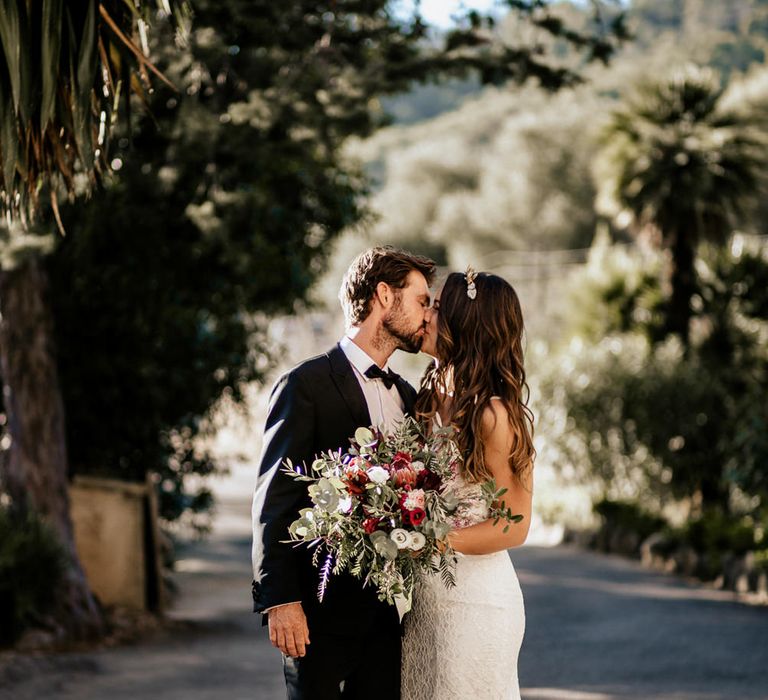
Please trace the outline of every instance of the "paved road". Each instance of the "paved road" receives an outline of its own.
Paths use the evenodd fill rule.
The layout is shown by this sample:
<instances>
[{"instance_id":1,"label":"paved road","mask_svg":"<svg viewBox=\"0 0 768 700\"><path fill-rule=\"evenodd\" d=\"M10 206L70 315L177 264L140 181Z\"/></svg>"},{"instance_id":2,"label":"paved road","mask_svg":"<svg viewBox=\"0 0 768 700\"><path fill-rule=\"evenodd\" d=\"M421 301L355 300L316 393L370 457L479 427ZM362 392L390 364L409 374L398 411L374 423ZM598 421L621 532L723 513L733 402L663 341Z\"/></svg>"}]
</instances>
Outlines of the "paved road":
<instances>
[{"instance_id":1,"label":"paved road","mask_svg":"<svg viewBox=\"0 0 768 700\"><path fill-rule=\"evenodd\" d=\"M680 580L645 571L634 563L568 548L524 547L513 554L526 599L527 631L519 666L523 700L768 700L768 608L735 603L730 595L687 585ZM275 700L284 698L279 661L256 617L249 613L249 542L238 519L230 519L231 528L224 527L207 543L187 545L182 552L176 579L182 593L172 613L176 624L139 644L94 652L25 657L0 655L0 699L5 700L129 700ZM248 510L238 506L239 516Z\"/></svg>"}]
</instances>

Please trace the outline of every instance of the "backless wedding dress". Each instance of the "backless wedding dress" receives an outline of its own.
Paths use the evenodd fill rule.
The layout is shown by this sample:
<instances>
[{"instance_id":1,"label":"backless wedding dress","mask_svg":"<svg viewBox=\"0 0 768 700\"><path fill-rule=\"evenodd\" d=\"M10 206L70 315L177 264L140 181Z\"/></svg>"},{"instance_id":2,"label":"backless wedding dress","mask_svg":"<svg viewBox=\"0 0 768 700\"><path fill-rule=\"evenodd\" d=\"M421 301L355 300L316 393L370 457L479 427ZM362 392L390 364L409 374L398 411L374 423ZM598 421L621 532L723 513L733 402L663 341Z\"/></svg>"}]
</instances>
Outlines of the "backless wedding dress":
<instances>
[{"instance_id":1,"label":"backless wedding dress","mask_svg":"<svg viewBox=\"0 0 768 700\"><path fill-rule=\"evenodd\" d=\"M485 555L458 555L455 587L446 588L438 575L427 577L414 592L412 610L405 616L402 652L402 700L520 700L517 665L525 627L525 614L522 594L514 567L507 551ZM463 502L453 515L453 527L461 528L481 522L488 518L488 508L481 496L481 485L468 483L458 473L449 487Z\"/></svg>"}]
</instances>

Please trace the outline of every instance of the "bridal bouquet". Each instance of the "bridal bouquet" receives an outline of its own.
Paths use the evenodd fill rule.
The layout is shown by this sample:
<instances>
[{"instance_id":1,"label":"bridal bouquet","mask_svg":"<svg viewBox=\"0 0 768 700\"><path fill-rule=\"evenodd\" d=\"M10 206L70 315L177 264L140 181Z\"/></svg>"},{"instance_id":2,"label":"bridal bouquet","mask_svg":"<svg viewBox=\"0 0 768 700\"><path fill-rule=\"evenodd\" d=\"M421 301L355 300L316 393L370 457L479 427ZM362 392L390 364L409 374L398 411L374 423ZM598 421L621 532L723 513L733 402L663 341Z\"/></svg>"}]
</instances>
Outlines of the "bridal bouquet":
<instances>
[{"instance_id":1,"label":"bridal bouquet","mask_svg":"<svg viewBox=\"0 0 768 700\"><path fill-rule=\"evenodd\" d=\"M414 586L421 576L439 574L447 587L455 585L456 555L443 541L452 526L451 516L463 503L450 487L457 473L460 456L452 436L453 428L437 428L428 436L423 434L415 420L406 417L393 434L385 436L371 428L358 428L347 452L340 450L319 455L308 468L286 462L285 471L295 479L306 482L313 506L301 510L289 529L290 541L314 547L314 563L321 569L317 596L322 600L331 575L346 571L377 588L379 599L395 605L401 616L409 609ZM491 483L482 488L483 498L489 506L503 494ZM491 508L491 517L519 520L506 510Z\"/></svg>"}]
</instances>

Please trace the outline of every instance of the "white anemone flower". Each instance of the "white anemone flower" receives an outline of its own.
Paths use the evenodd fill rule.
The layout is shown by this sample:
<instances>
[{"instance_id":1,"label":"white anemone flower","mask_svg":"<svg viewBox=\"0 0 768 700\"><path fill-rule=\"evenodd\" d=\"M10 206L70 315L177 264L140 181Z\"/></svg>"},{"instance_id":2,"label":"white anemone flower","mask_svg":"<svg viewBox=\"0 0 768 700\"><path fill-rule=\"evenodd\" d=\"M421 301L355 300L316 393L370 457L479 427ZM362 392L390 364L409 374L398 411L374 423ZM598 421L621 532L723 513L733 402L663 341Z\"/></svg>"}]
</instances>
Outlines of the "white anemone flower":
<instances>
[{"instance_id":1,"label":"white anemone flower","mask_svg":"<svg viewBox=\"0 0 768 700\"><path fill-rule=\"evenodd\" d=\"M411 537L407 531L401 528L395 528L390 534L390 539L397 545L398 549L405 549L410 547Z\"/></svg>"},{"instance_id":2,"label":"white anemone flower","mask_svg":"<svg viewBox=\"0 0 768 700\"><path fill-rule=\"evenodd\" d=\"M425 546L426 542L426 537L422 533L418 532L410 532L409 535L410 541L409 545L409 549L413 551L419 551Z\"/></svg>"}]
</instances>

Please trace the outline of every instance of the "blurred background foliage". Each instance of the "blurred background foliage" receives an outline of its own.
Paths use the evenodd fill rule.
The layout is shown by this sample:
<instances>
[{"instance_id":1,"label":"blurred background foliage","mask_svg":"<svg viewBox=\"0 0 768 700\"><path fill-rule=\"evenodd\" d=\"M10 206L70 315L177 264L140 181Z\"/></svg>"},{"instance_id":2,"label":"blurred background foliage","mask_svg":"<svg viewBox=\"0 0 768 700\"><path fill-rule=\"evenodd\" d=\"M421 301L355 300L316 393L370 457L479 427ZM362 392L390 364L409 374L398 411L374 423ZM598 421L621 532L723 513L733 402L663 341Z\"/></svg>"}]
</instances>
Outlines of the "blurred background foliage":
<instances>
[{"instance_id":1,"label":"blurred background foliage","mask_svg":"<svg viewBox=\"0 0 768 700\"><path fill-rule=\"evenodd\" d=\"M537 512L550 522L575 526L610 520L643 535L633 539L635 552L644 537L665 527L670 548L685 542L697 549L719 551L698 573L714 578L723 553L747 550L765 551L768 514L765 393L768 352L765 299L766 249L766 120L768 101L768 3L749 0L725 3L703 0L635 0L626 4L632 39L608 67L590 66L587 83L552 96L528 88L513 94L477 83L449 84L438 99L425 87L391 100L389 107L401 120L365 140L350 140L347 153L363 162L373 184L374 219L368 230L350 230L337 244L338 254L316 296L331 305L337 279L350 256L373 242L389 242L433 255L445 266L462 269L468 262L508 277L523 298L528 328L528 361L538 422ZM516 32L515 19L498 22L501 32ZM558 4L564 18L580 11L571 4Z\"/></svg>"},{"instance_id":2,"label":"blurred background foliage","mask_svg":"<svg viewBox=\"0 0 768 700\"><path fill-rule=\"evenodd\" d=\"M46 617L54 614L56 601L50 592L62 584L66 565L66 555L52 530L33 514L21 514L4 504L0 504L0 646L12 643L26 627L43 624Z\"/></svg>"},{"instance_id":3,"label":"blurred background foliage","mask_svg":"<svg viewBox=\"0 0 768 700\"><path fill-rule=\"evenodd\" d=\"M241 487L251 488L267 377L275 369L325 348L340 332L335 298L340 277L354 254L374 243L390 243L431 255L444 267L462 268L468 263L507 276L522 296L529 329L528 360L538 422L539 474L536 511L553 523L589 523L593 501L601 517L624 518L647 535L648 523L681 527L685 521L748 529L755 548L766 548L767 353L765 127L768 116L768 0L633 0L624 4L631 38L605 67L598 46L574 53L562 34L531 23L529 15L499 12L494 23L471 17L454 33L438 34L384 11L386 3L347 3L350 12L305 13L310 4L199 0L187 44L179 49L162 26L153 36L153 57L179 91L158 84L146 97L150 111L138 111L112 137L105 185L88 201L60 208L67 235L47 258L72 470L140 479L147 470L157 474L164 518L187 516L200 527L212 499L200 478L237 464L230 454L246 452ZM553 62L530 73L539 83L508 89L520 71L493 72L499 58L461 47L473 25L504 45L538 45ZM595 28L590 4L559 2L550 5L564 27ZM454 52L440 53L440 41L454 42ZM417 364L403 367L417 381Z\"/></svg>"},{"instance_id":4,"label":"blurred background foliage","mask_svg":"<svg viewBox=\"0 0 768 700\"><path fill-rule=\"evenodd\" d=\"M206 444L214 432L212 414L218 405L239 406L248 387L260 385L278 353L267 337L270 319L305 306L311 285L327 266L332 240L366 218L368 182L360 166L340 152L349 136L366 137L391 120L379 98L407 92L413 83L446 82L451 86L534 82L550 92L578 82L583 65L607 61L625 33L616 3L595 3L571 24L549 21L546 7L537 1L505 3L531 35L506 38L496 32L494 19L471 11L451 27L435 32L415 14L397 11L393 2L271 2L197 0L182 18L186 30L182 40L169 23L140 20L138 35L153 64L139 58L140 73L161 71L164 77L128 96L117 80L139 86L126 60L108 60L103 73L112 101L100 116L111 124L109 140L89 131L75 150L88 150L89 138L100 146L96 168L80 154L83 171L66 178L66 191L85 193L96 180L102 186L89 197L58 206L60 177L35 178L34 196L15 198L8 194L25 165L4 183L6 210L23 214L37 202L53 205L1 228L3 257L8 268L44 256L54 323L58 370L66 416L66 442L71 472L140 480L151 471L159 487L161 514L169 523L182 517L196 527L203 528L213 500L203 478L223 469ZM101 35L91 35L85 22L79 59L91 72ZM84 88L90 80L73 74L66 86ZM59 215L63 239L52 238L53 215ZM123 121L112 119L124 94ZM93 23L98 4L90 3L87 16Z\"/></svg>"}]
</instances>

